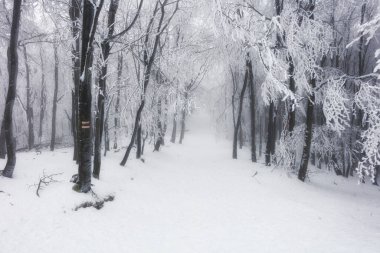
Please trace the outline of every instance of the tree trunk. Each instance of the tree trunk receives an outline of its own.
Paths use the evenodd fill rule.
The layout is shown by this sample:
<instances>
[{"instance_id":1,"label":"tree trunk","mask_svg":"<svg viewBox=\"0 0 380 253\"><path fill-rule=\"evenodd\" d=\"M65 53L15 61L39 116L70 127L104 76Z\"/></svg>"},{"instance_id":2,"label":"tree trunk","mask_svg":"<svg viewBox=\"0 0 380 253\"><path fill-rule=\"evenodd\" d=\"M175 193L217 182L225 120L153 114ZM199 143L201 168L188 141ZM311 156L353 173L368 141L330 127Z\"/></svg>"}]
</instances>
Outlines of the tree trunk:
<instances>
[{"instance_id":1,"label":"tree trunk","mask_svg":"<svg viewBox=\"0 0 380 253\"><path fill-rule=\"evenodd\" d=\"M39 127L39 131L38 135L40 144L41 144L43 131L43 121L45 116L46 104L46 85L45 80L44 63L43 59L42 50L40 51L41 61L41 84L40 103L40 110Z\"/></svg>"},{"instance_id":2,"label":"tree trunk","mask_svg":"<svg viewBox=\"0 0 380 253\"><path fill-rule=\"evenodd\" d=\"M139 107L135 118L135 122L133 131L131 139L126 151L126 152L121 163L119 164L124 167L128 159L134 143L135 141L138 130L138 127L140 123L141 114L143 109L145 105L145 101L143 100Z\"/></svg>"},{"instance_id":3,"label":"tree trunk","mask_svg":"<svg viewBox=\"0 0 380 253\"><path fill-rule=\"evenodd\" d=\"M27 53L26 47L24 44L23 48L23 52L25 64L26 76L26 82L27 86L26 97L27 101L25 110L26 109L28 128L28 149L31 150L34 146L34 119L32 103L32 97L31 99L32 93L30 81L30 70Z\"/></svg>"},{"instance_id":4,"label":"tree trunk","mask_svg":"<svg viewBox=\"0 0 380 253\"><path fill-rule=\"evenodd\" d=\"M295 108L295 101L291 99L290 104L288 111L288 131L291 137L295 126L296 115ZM292 93L295 94L296 90L295 91L295 87L294 70L295 72L293 60L290 56L288 59L289 64L289 68L288 72L289 76L289 88Z\"/></svg>"},{"instance_id":5,"label":"tree trunk","mask_svg":"<svg viewBox=\"0 0 380 253\"><path fill-rule=\"evenodd\" d=\"M91 85L92 75L89 68L92 66L93 58L93 48L92 44L94 39L99 16L104 0L100 1L96 11L94 9L95 7L91 0L84 0L83 10L82 35L81 73L79 95L79 120L80 126L79 137L79 152L78 181L73 189L80 192L88 192L91 188L91 169L92 141L91 134L92 104Z\"/></svg>"},{"instance_id":6,"label":"tree trunk","mask_svg":"<svg viewBox=\"0 0 380 253\"><path fill-rule=\"evenodd\" d=\"M273 100L272 102L271 100L269 107L269 113L267 129L267 139L265 155L265 162L266 166L270 166L271 164L272 156L274 153L275 133L274 129L275 127L274 105L274 104Z\"/></svg>"},{"instance_id":7,"label":"tree trunk","mask_svg":"<svg viewBox=\"0 0 380 253\"><path fill-rule=\"evenodd\" d=\"M244 136L243 129L242 125L244 124L244 120L242 119L239 129L239 149L242 149L244 145Z\"/></svg>"},{"instance_id":8,"label":"tree trunk","mask_svg":"<svg viewBox=\"0 0 380 253\"><path fill-rule=\"evenodd\" d=\"M177 122L176 117L177 113L176 112L173 116L173 127L172 129L171 140L169 140L173 143L175 143L176 139L177 126Z\"/></svg>"},{"instance_id":9,"label":"tree trunk","mask_svg":"<svg viewBox=\"0 0 380 253\"><path fill-rule=\"evenodd\" d=\"M232 157L233 159L237 159L237 149L238 133L241 123L242 114L243 108L244 97L245 91L247 87L248 81L248 59L246 62L245 74L244 81L240 96L239 101L239 107L238 111L237 120L234 128L233 145L233 152Z\"/></svg>"},{"instance_id":10,"label":"tree trunk","mask_svg":"<svg viewBox=\"0 0 380 253\"><path fill-rule=\"evenodd\" d=\"M1 125L0 134L0 159L5 159L6 155L6 150L5 133L4 124L4 120L3 120Z\"/></svg>"},{"instance_id":11,"label":"tree trunk","mask_svg":"<svg viewBox=\"0 0 380 253\"><path fill-rule=\"evenodd\" d=\"M5 167L2 173L3 176L11 178L16 164L16 144L15 139L13 136L13 108L16 95L16 91L18 70L18 56L17 51L20 22L21 6L22 0L14 0L13 12L10 39L8 51L8 60L9 84L8 88L3 120L3 124L5 136L7 151L7 162Z\"/></svg>"},{"instance_id":12,"label":"tree trunk","mask_svg":"<svg viewBox=\"0 0 380 253\"><path fill-rule=\"evenodd\" d=\"M250 97L250 107L251 127L251 158L252 162L257 162L256 151L256 125L255 98L255 90L253 78L253 74L252 63L250 59L248 62L249 79Z\"/></svg>"},{"instance_id":13,"label":"tree trunk","mask_svg":"<svg viewBox=\"0 0 380 253\"><path fill-rule=\"evenodd\" d=\"M59 78L59 74L58 69L59 71L58 51L58 46L56 45L54 45L54 55L55 59L54 74L54 84L55 82L54 91L53 101L52 118L52 128L51 137L50 150L53 151L54 151L55 147L56 129L56 117L58 98L58 90Z\"/></svg>"},{"instance_id":14,"label":"tree trunk","mask_svg":"<svg viewBox=\"0 0 380 253\"><path fill-rule=\"evenodd\" d=\"M186 110L184 109L182 109L181 127L180 136L179 144L182 144L184 137L185 133L185 129L186 125L185 126L186 116Z\"/></svg>"},{"instance_id":15,"label":"tree trunk","mask_svg":"<svg viewBox=\"0 0 380 253\"><path fill-rule=\"evenodd\" d=\"M187 116L186 106L188 98L188 90L187 86L185 89L184 96L184 103L185 105L183 109L182 107L182 111L181 126L180 137L179 144L183 144L182 143L184 139L186 124L186 114Z\"/></svg>"},{"instance_id":16,"label":"tree trunk","mask_svg":"<svg viewBox=\"0 0 380 253\"><path fill-rule=\"evenodd\" d=\"M263 123L262 125L263 120L262 117L259 121L259 135L260 133L259 138L259 157L263 156L262 155L262 143L263 127ZM262 113L259 113L259 115L262 115Z\"/></svg>"},{"instance_id":17,"label":"tree trunk","mask_svg":"<svg viewBox=\"0 0 380 253\"><path fill-rule=\"evenodd\" d=\"M142 128L141 123L140 123L137 130L136 149L136 159L140 159L142 155Z\"/></svg>"},{"instance_id":18,"label":"tree trunk","mask_svg":"<svg viewBox=\"0 0 380 253\"><path fill-rule=\"evenodd\" d=\"M314 93L313 91L309 98L308 102L306 120L306 125L304 141L303 153L302 155L300 167L298 174L298 179L302 181L305 181L307 174L308 165L309 161L312 136L313 119L314 113L313 114L315 97ZM310 84L311 88L314 89L316 84L316 80L314 79L315 78L311 79Z\"/></svg>"}]
</instances>

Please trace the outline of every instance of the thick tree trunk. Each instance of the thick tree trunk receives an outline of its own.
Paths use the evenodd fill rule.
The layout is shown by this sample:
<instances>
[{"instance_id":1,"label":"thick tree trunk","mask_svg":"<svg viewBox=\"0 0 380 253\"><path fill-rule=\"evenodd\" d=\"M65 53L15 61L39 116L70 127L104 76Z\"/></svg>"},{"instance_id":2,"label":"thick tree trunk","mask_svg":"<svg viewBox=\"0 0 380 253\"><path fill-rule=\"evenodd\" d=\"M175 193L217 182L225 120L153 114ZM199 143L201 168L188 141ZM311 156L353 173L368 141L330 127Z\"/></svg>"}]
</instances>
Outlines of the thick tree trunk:
<instances>
[{"instance_id":1,"label":"thick tree trunk","mask_svg":"<svg viewBox=\"0 0 380 253\"><path fill-rule=\"evenodd\" d=\"M244 96L246 88L247 88L249 75L248 66L248 60L246 61L245 74L244 81L240 96L239 101L239 106L237 118L236 123L234 128L233 145L232 159L237 159L237 147L238 135L239 129L241 125L241 121L243 108Z\"/></svg>"},{"instance_id":2,"label":"thick tree trunk","mask_svg":"<svg viewBox=\"0 0 380 253\"><path fill-rule=\"evenodd\" d=\"M313 91L309 98L308 102L306 120L306 126L304 140L303 154L302 155L300 167L298 174L298 179L302 181L305 181L307 174L308 165L309 161L310 153L311 146L312 136L313 119L314 113L313 114L315 97ZM311 88L314 89L316 84L316 79L311 79L310 84Z\"/></svg>"},{"instance_id":3,"label":"thick tree trunk","mask_svg":"<svg viewBox=\"0 0 380 253\"><path fill-rule=\"evenodd\" d=\"M54 73L54 84L55 82L54 91L53 101L52 118L52 128L51 137L50 150L53 151L54 151L55 147L56 129L56 116L58 99L58 95L59 75L59 71L58 50L57 45L54 45L54 56L55 60Z\"/></svg>"},{"instance_id":4,"label":"thick tree trunk","mask_svg":"<svg viewBox=\"0 0 380 253\"><path fill-rule=\"evenodd\" d=\"M26 109L28 128L28 149L31 150L34 146L34 116L32 104L32 93L30 81L30 70L27 53L26 47L24 44L23 49L24 61L25 65L26 75L26 85L27 83L26 97L27 101L26 102Z\"/></svg>"},{"instance_id":5,"label":"thick tree trunk","mask_svg":"<svg viewBox=\"0 0 380 253\"><path fill-rule=\"evenodd\" d=\"M250 97L250 104L251 130L251 158L252 162L257 162L256 151L256 120L255 101L255 90L253 78L253 74L252 63L250 59L248 62L249 79Z\"/></svg>"},{"instance_id":6,"label":"thick tree trunk","mask_svg":"<svg viewBox=\"0 0 380 253\"><path fill-rule=\"evenodd\" d=\"M7 162L5 167L2 173L3 176L11 178L16 164L16 144L15 139L13 135L13 108L15 100L16 94L17 79L18 71L18 56L17 51L20 22L21 6L22 0L14 0L13 12L10 39L8 51L8 60L9 84L8 88L3 120L3 124L5 136L7 151Z\"/></svg>"},{"instance_id":7,"label":"thick tree trunk","mask_svg":"<svg viewBox=\"0 0 380 253\"><path fill-rule=\"evenodd\" d=\"M104 2L104 0L100 1L96 11L94 9L95 7L91 0L84 0L83 10L82 35L81 73L79 95L79 120L80 126L79 137L79 152L78 181L73 189L80 192L88 192L91 188L91 170L92 140L91 132L92 106L91 83L92 75L89 68L92 66L93 58L93 46L92 46L100 12Z\"/></svg>"}]
</instances>

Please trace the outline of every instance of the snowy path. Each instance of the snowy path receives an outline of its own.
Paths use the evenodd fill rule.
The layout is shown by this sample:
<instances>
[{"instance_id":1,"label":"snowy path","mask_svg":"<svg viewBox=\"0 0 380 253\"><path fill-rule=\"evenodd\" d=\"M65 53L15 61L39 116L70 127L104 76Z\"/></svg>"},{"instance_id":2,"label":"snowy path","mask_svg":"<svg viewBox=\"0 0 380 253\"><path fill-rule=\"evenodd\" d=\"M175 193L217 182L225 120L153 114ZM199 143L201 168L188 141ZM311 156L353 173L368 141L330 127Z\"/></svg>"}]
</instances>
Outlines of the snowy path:
<instances>
[{"instance_id":1,"label":"snowy path","mask_svg":"<svg viewBox=\"0 0 380 253\"><path fill-rule=\"evenodd\" d=\"M108 203L99 211L92 208L82 209L76 212L72 210L76 205L93 197L71 191L68 180L77 168L71 161L71 150L59 150L54 153L46 152L39 156L34 153L20 154L14 180L0 178L0 213L0 253L33 252L103 252L192 253L305 252L380 252L380 192L377 188L366 185L358 186L353 179L349 181L321 173L312 175L312 183L304 184L280 170L273 171L261 165L250 163L248 151L241 152L237 161L230 159L231 151L230 142L217 141L209 128L209 121L204 115L193 116L183 145L168 144L158 153L148 152L145 163L135 160L130 161L125 168L118 166L123 152L111 153L104 162L100 181L94 181L94 191L100 195L115 193L116 201ZM48 173L65 172L56 178L63 181L52 185L41 192L41 199L34 194L35 188L30 186L36 182L44 169ZM1 159L0 167L5 163ZM257 170L257 175L252 177Z\"/></svg>"}]
</instances>

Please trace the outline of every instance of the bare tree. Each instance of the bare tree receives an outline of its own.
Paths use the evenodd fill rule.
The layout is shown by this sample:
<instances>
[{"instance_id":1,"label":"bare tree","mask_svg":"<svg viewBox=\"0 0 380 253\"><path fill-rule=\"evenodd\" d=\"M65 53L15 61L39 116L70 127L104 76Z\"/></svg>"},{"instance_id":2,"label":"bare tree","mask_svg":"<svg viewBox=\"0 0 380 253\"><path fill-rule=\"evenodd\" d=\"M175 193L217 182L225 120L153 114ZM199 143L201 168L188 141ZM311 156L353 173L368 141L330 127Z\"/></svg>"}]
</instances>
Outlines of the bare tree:
<instances>
[{"instance_id":1,"label":"bare tree","mask_svg":"<svg viewBox=\"0 0 380 253\"><path fill-rule=\"evenodd\" d=\"M21 7L22 0L14 0L14 1L11 32L9 45L8 50L8 64L9 80L9 84L4 113L3 123L6 143L7 149L7 162L5 167L2 173L3 176L11 178L16 164L16 143L13 134L13 108L16 96L17 79L18 71L18 55L17 51L19 30L20 25Z\"/></svg>"}]
</instances>

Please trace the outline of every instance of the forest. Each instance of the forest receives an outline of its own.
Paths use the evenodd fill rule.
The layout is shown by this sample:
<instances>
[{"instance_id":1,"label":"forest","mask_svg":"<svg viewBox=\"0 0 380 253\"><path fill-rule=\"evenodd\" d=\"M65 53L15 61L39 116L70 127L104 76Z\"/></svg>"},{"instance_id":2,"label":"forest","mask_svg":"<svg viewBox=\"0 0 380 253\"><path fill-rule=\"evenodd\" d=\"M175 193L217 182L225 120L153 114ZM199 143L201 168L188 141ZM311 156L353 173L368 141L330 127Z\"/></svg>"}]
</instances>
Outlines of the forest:
<instances>
[{"instance_id":1,"label":"forest","mask_svg":"<svg viewBox=\"0 0 380 253\"><path fill-rule=\"evenodd\" d=\"M380 2L375 0L38 0L0 0L0 228L0 252L167 252L378 252L380 245L380 184ZM19 233L26 234L24 245Z\"/></svg>"}]
</instances>

